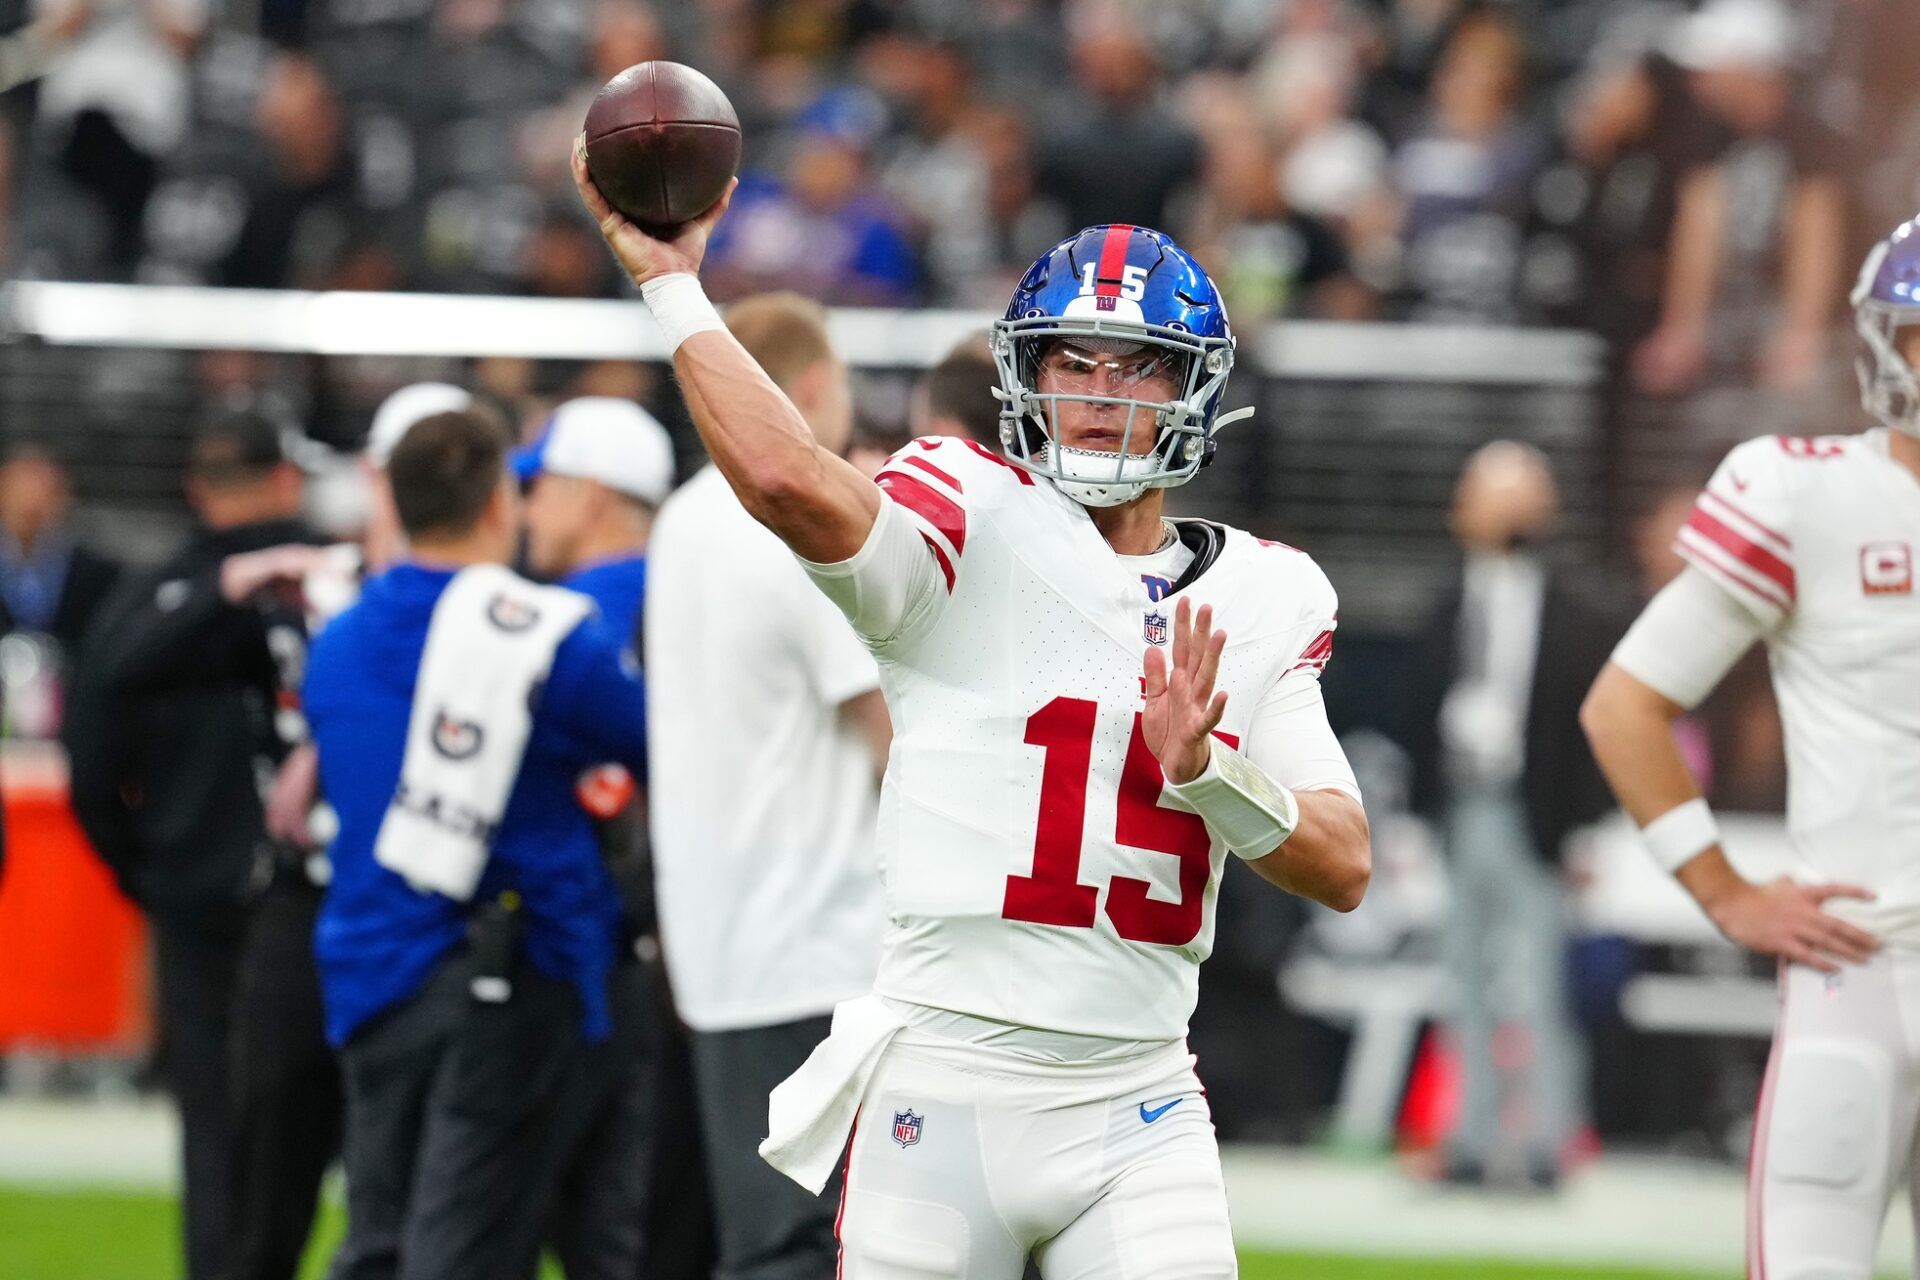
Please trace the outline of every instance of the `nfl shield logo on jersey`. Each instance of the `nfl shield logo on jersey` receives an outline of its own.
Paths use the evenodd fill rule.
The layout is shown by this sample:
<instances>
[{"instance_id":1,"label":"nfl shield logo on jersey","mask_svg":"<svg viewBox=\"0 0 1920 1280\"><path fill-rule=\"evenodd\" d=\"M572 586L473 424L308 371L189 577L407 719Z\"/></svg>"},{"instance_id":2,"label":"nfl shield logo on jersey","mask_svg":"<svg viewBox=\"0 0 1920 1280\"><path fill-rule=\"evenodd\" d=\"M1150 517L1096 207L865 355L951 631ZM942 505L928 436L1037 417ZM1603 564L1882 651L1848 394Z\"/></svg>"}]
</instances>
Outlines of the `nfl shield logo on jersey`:
<instances>
[{"instance_id":1,"label":"nfl shield logo on jersey","mask_svg":"<svg viewBox=\"0 0 1920 1280\"><path fill-rule=\"evenodd\" d=\"M893 1139L904 1148L918 1143L921 1137L924 1118L909 1109L893 1114Z\"/></svg>"},{"instance_id":2,"label":"nfl shield logo on jersey","mask_svg":"<svg viewBox=\"0 0 1920 1280\"><path fill-rule=\"evenodd\" d=\"M1167 643L1167 619L1165 615L1157 612L1150 612L1145 615L1143 628L1145 640L1150 644L1158 646Z\"/></svg>"}]
</instances>

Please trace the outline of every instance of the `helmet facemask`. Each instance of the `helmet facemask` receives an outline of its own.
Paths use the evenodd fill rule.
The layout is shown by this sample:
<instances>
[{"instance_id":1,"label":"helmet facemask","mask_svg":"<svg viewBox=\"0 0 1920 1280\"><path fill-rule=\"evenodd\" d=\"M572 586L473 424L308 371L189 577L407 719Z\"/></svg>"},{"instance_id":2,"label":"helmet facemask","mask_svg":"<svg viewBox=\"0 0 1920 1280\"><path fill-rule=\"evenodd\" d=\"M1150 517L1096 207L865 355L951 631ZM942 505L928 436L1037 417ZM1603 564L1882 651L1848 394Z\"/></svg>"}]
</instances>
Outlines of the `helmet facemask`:
<instances>
[{"instance_id":1,"label":"helmet facemask","mask_svg":"<svg viewBox=\"0 0 1920 1280\"><path fill-rule=\"evenodd\" d=\"M1920 306L1902 306L1868 297L1856 305L1856 327L1868 350L1855 363L1864 408L1887 427L1920 437L1920 378L1899 348L1902 337L1920 323Z\"/></svg>"},{"instance_id":2,"label":"helmet facemask","mask_svg":"<svg viewBox=\"0 0 1920 1280\"><path fill-rule=\"evenodd\" d=\"M1053 481L1065 494L1086 506L1105 507L1132 501L1148 489L1183 484L1205 464L1212 449L1212 414L1234 361L1231 338L1200 338L1179 327L1127 321L1039 316L998 322L994 327L993 354L1001 376L1001 440L1010 460ZM1120 434L1114 450L1063 445L1058 422L1066 405L1112 405L1110 429ZM1175 393L1168 399L1137 398L1127 392L1170 370ZM1052 355L1055 390L1039 392L1041 363ZM1096 365L1109 364L1106 393L1097 392Z\"/></svg>"},{"instance_id":3,"label":"helmet facemask","mask_svg":"<svg viewBox=\"0 0 1920 1280\"><path fill-rule=\"evenodd\" d=\"M1856 328L1868 351L1855 361L1864 409L1889 428L1920 437L1920 379L1900 348L1903 331L1920 324L1920 303L1912 302L1911 245L1905 244L1915 223L1907 223L1870 250L1858 274L1849 299L1854 309ZM1888 259L1898 250L1900 255L1890 268Z\"/></svg>"}]
</instances>

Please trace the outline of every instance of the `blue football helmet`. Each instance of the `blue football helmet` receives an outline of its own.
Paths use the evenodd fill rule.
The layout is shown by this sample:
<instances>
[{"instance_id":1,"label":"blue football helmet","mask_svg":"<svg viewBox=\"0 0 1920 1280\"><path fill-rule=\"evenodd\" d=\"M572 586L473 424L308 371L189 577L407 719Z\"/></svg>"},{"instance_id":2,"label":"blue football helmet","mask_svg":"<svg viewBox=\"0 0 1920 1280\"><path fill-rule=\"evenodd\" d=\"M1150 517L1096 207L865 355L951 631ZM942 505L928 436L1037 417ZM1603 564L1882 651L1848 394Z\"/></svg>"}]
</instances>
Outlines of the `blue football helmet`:
<instances>
[{"instance_id":1,"label":"blue football helmet","mask_svg":"<svg viewBox=\"0 0 1920 1280\"><path fill-rule=\"evenodd\" d=\"M1920 217L1902 224L1868 253L1851 295L1858 330L1869 352L1856 362L1864 408L1888 427L1920 436L1920 379L1896 345L1900 329L1920 324Z\"/></svg>"},{"instance_id":2,"label":"blue football helmet","mask_svg":"<svg viewBox=\"0 0 1920 1280\"><path fill-rule=\"evenodd\" d=\"M1000 376L1001 440L1009 460L1056 483L1064 493L1085 505L1101 507L1124 504L1150 488L1181 485L1211 460L1217 428L1252 413L1251 408L1223 416L1218 413L1236 350L1225 307L1215 284L1195 260L1161 232L1128 224L1090 227L1052 247L1032 265L1014 291L1004 317L993 325L992 350ZM1041 359L1058 345L1090 370L1104 357L1128 357L1147 372L1172 372L1176 395L1164 400L1037 388ZM1118 452L1063 446L1058 438L1057 413L1063 402L1127 406ZM1116 375L1106 391L1123 393L1129 389ZM1136 439L1143 443L1151 423L1152 447L1137 450Z\"/></svg>"}]
</instances>

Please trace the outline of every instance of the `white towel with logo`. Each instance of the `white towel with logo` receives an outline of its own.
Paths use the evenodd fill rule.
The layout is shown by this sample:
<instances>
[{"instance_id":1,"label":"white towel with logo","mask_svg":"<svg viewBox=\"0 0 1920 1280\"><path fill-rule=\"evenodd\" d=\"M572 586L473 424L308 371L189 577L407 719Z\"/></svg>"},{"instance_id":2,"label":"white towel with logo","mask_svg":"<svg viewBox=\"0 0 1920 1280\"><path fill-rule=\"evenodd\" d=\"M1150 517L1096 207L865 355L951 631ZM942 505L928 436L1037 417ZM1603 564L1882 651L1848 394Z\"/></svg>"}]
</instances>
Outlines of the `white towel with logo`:
<instances>
[{"instance_id":1,"label":"white towel with logo","mask_svg":"<svg viewBox=\"0 0 1920 1280\"><path fill-rule=\"evenodd\" d=\"M589 598L572 591L530 583L501 565L470 565L456 574L435 604L421 657L400 779L375 841L375 861L405 878L416 890L437 892L462 902L471 898L484 869L492 840L516 779L533 722L533 697L550 672L557 647L594 608Z\"/></svg>"},{"instance_id":2,"label":"white towel with logo","mask_svg":"<svg viewBox=\"0 0 1920 1280\"><path fill-rule=\"evenodd\" d=\"M804 1064L771 1092L768 1107L769 1135L757 1148L763 1160L814 1194L819 1194L838 1163L865 1092L887 1046L907 1022L875 994L839 1003L834 1012L829 1037L818 1044Z\"/></svg>"}]
</instances>

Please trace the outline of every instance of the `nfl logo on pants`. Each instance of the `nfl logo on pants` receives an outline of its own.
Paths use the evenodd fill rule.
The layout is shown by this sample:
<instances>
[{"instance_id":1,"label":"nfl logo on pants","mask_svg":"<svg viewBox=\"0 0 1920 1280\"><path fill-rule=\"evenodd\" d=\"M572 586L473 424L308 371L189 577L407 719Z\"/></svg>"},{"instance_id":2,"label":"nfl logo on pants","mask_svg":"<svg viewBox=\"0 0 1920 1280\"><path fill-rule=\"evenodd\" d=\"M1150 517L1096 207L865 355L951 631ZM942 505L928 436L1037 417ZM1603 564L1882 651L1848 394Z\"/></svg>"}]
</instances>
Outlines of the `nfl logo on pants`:
<instances>
[{"instance_id":1,"label":"nfl logo on pants","mask_svg":"<svg viewBox=\"0 0 1920 1280\"><path fill-rule=\"evenodd\" d=\"M892 1135L894 1140L904 1148L918 1143L921 1137L923 1117L910 1110L894 1113Z\"/></svg>"}]
</instances>

